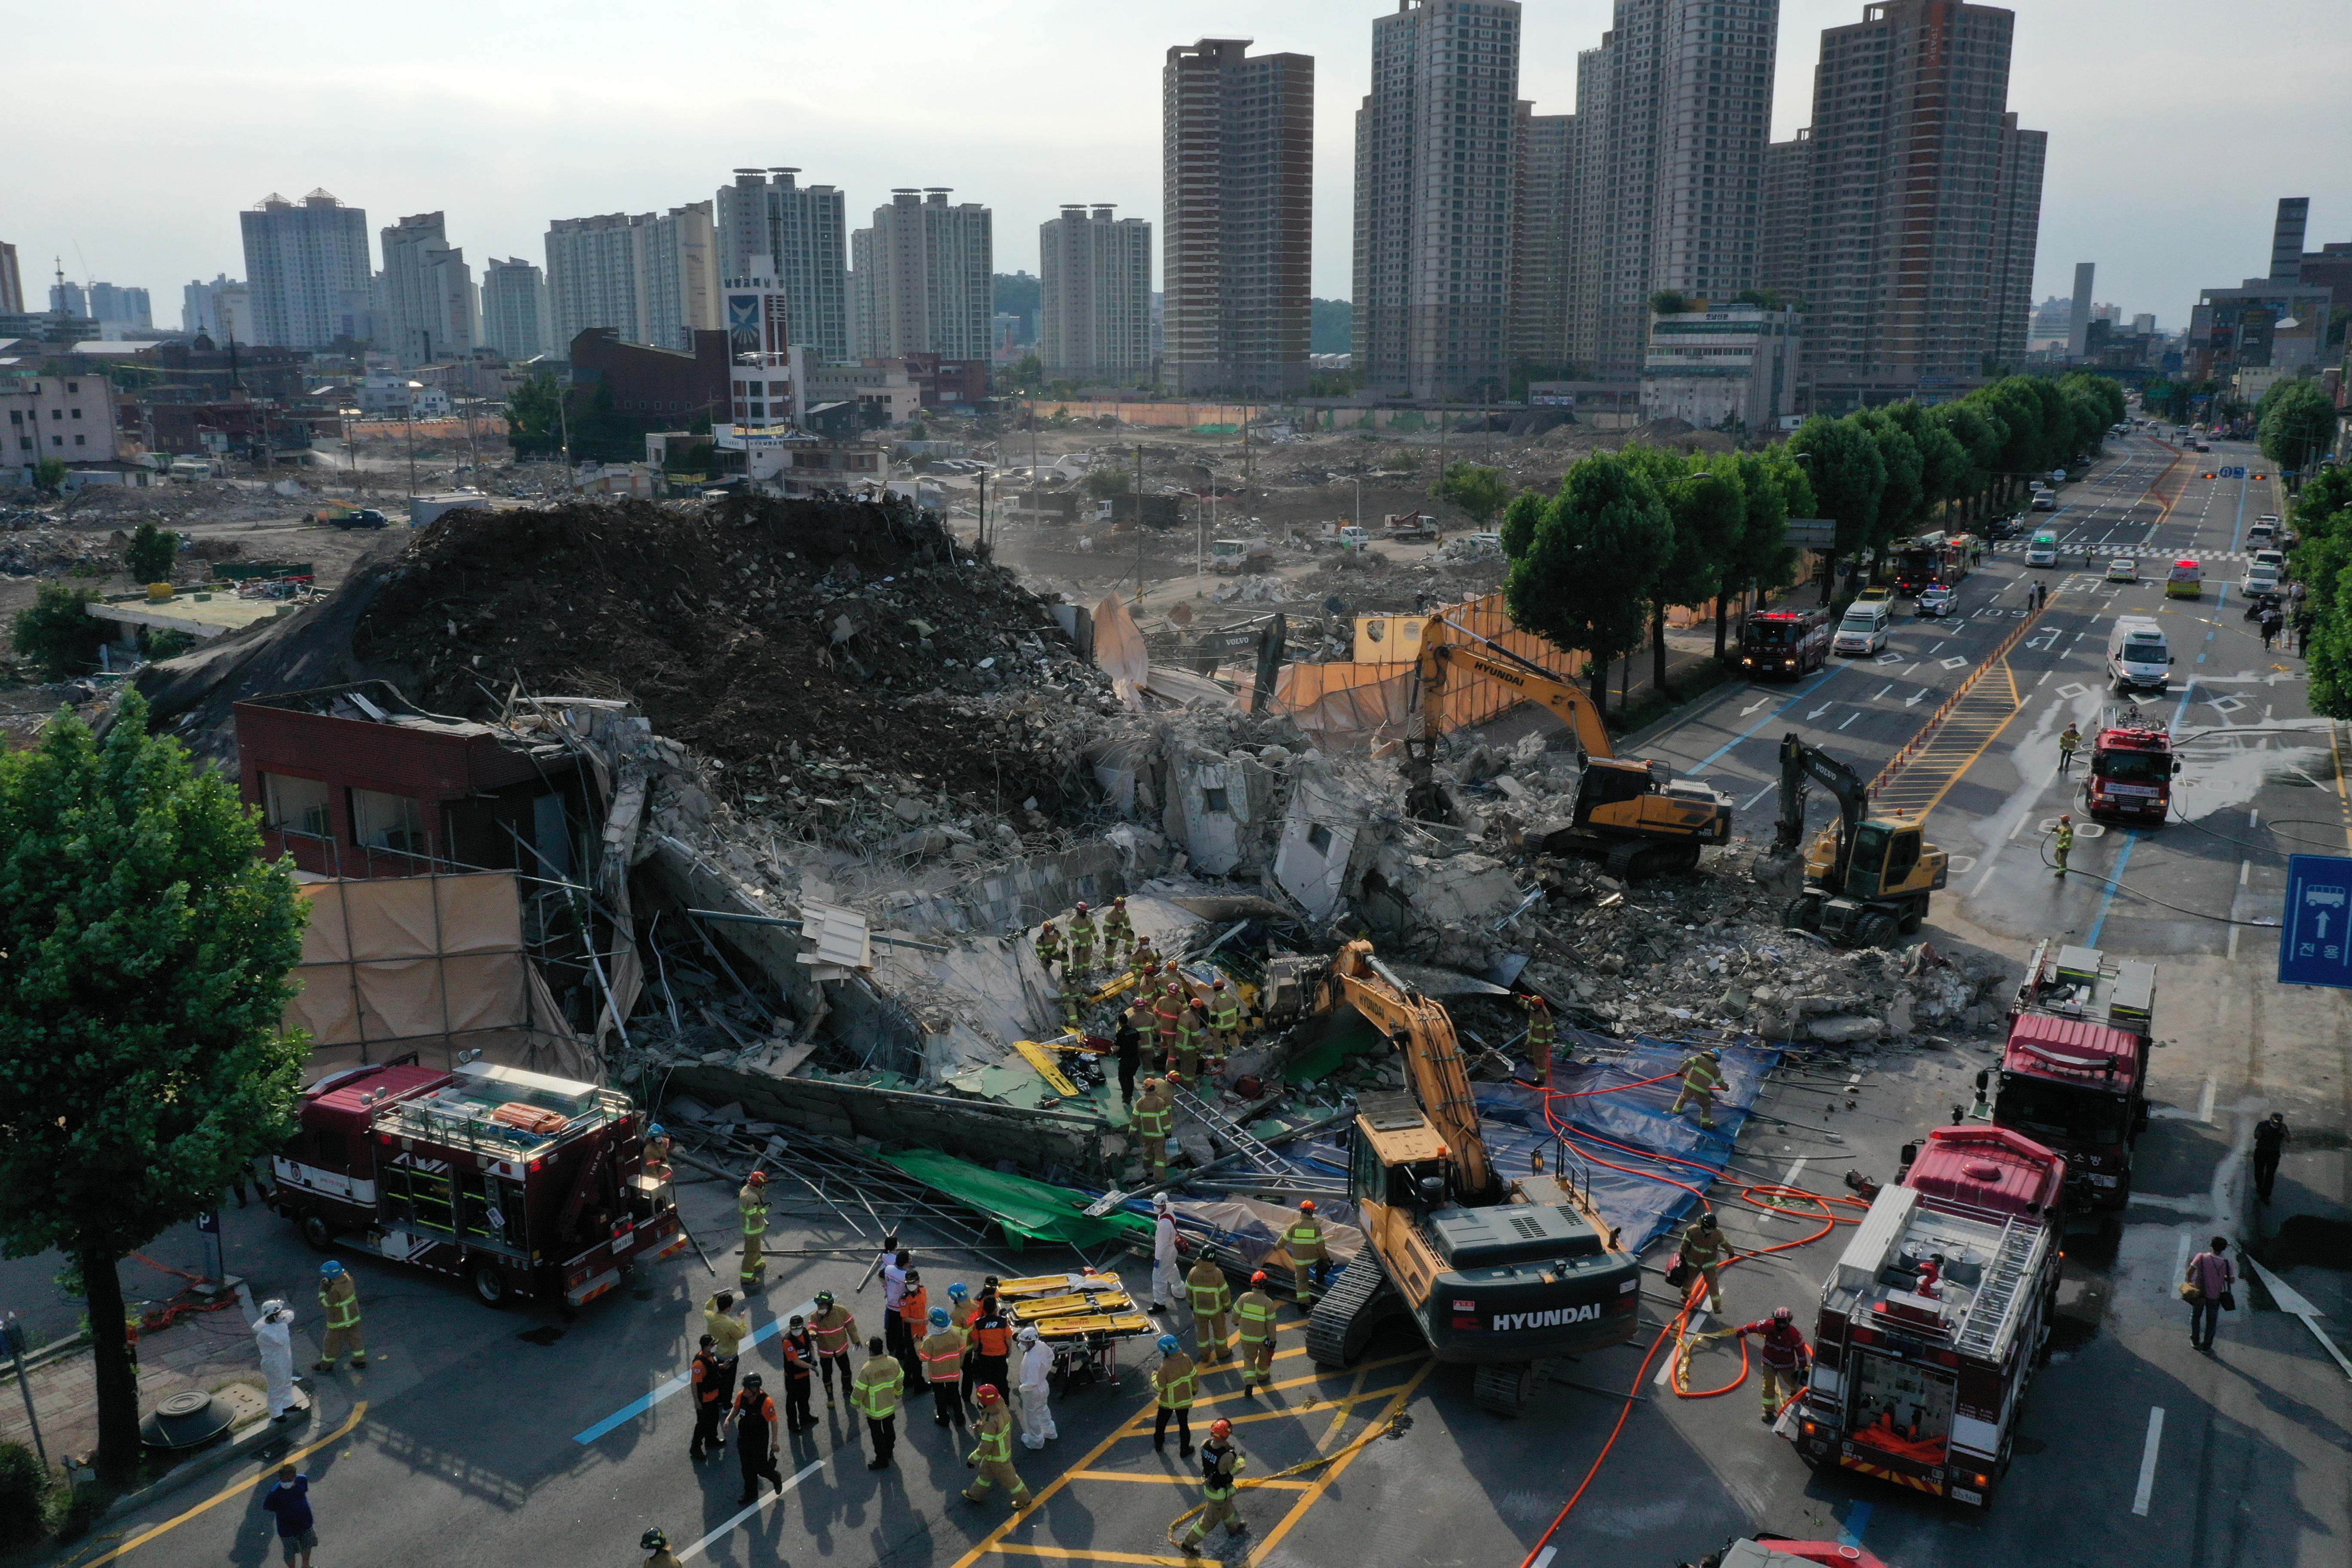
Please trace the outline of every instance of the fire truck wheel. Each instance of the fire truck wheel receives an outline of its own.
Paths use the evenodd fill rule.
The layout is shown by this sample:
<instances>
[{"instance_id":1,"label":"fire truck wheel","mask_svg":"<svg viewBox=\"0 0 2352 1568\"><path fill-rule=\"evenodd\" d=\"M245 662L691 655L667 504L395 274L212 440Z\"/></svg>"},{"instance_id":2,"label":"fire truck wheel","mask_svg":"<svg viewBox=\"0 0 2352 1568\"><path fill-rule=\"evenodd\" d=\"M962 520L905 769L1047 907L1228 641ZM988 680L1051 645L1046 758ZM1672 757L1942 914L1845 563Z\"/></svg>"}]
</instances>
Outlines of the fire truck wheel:
<instances>
[{"instance_id":1,"label":"fire truck wheel","mask_svg":"<svg viewBox=\"0 0 2352 1568\"><path fill-rule=\"evenodd\" d=\"M493 1263L478 1262L470 1269L469 1278L474 1293L484 1305L496 1309L504 1307L512 1300L512 1293L504 1275Z\"/></svg>"},{"instance_id":2,"label":"fire truck wheel","mask_svg":"<svg viewBox=\"0 0 2352 1568\"><path fill-rule=\"evenodd\" d=\"M299 1226L302 1237L310 1247L320 1252L328 1252L333 1249L335 1231L322 1216L313 1213L302 1217Z\"/></svg>"}]
</instances>

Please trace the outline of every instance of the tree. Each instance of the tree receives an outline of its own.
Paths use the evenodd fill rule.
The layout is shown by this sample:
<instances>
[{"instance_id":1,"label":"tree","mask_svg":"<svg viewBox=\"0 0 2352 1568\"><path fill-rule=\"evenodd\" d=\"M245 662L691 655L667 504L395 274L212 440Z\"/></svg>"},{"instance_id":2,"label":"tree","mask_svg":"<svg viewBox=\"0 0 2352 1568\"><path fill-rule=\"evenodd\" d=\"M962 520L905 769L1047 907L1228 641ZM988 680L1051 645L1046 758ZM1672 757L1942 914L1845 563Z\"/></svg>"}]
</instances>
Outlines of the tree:
<instances>
[{"instance_id":1,"label":"tree","mask_svg":"<svg viewBox=\"0 0 2352 1568\"><path fill-rule=\"evenodd\" d=\"M518 385L509 395L507 413L509 446L517 457L551 458L561 455L563 444L561 389L553 373L541 372Z\"/></svg>"},{"instance_id":2,"label":"tree","mask_svg":"<svg viewBox=\"0 0 2352 1568\"><path fill-rule=\"evenodd\" d=\"M1452 501L1483 528L1509 500L1509 489L1502 470L1457 460L1449 464L1439 479L1431 486L1431 496Z\"/></svg>"},{"instance_id":3,"label":"tree","mask_svg":"<svg viewBox=\"0 0 2352 1568\"><path fill-rule=\"evenodd\" d=\"M1791 460L1802 458L1820 514L1837 523L1832 560L1858 553L1867 543L1877 522L1881 493L1885 484L1885 462L1877 443L1869 432L1850 421L1816 416L1807 419L1786 444ZM1833 585L1834 572L1823 584L1823 602L1827 604Z\"/></svg>"},{"instance_id":4,"label":"tree","mask_svg":"<svg viewBox=\"0 0 2352 1568\"><path fill-rule=\"evenodd\" d=\"M1927 408L1906 399L1885 407L1886 417L1908 437L1921 459L1921 512L1923 516L1935 507L1958 500L1966 494L1970 468L1969 456L1961 444Z\"/></svg>"},{"instance_id":5,"label":"tree","mask_svg":"<svg viewBox=\"0 0 2352 1568\"><path fill-rule=\"evenodd\" d=\"M2299 473L2333 447L2339 419L2336 408L2315 382L2305 378L2276 384L2265 395L2257 432L2261 450L2284 470Z\"/></svg>"},{"instance_id":6,"label":"tree","mask_svg":"<svg viewBox=\"0 0 2352 1568\"><path fill-rule=\"evenodd\" d=\"M1506 583L1506 603L1515 624L1543 636L1563 648L1584 651L1591 658L1591 684L1597 707L1604 711L1610 659L1638 647L1643 629L1643 605L1657 563L1670 543L1672 525L1664 503L1647 479L1615 454L1597 453L1576 463L1536 518L1523 551L1514 557ZM1526 522L1524 511L1506 526Z\"/></svg>"},{"instance_id":7,"label":"tree","mask_svg":"<svg viewBox=\"0 0 2352 1568\"><path fill-rule=\"evenodd\" d=\"M1507 560L1515 560L1527 553L1532 543L1535 532L1546 510L1549 499L1531 488L1515 496L1504 509L1499 531L1502 547Z\"/></svg>"},{"instance_id":8,"label":"tree","mask_svg":"<svg viewBox=\"0 0 2352 1568\"><path fill-rule=\"evenodd\" d=\"M1691 309L1690 300L1681 289L1665 289L1653 293L1649 301L1651 311L1661 316L1679 314Z\"/></svg>"},{"instance_id":9,"label":"tree","mask_svg":"<svg viewBox=\"0 0 2352 1568\"><path fill-rule=\"evenodd\" d=\"M1929 411L1930 422L1948 434L1961 447L1966 465L1956 494L1969 500L1972 510L1993 480L2006 433L1995 415L1975 403L1964 400L1938 405Z\"/></svg>"},{"instance_id":10,"label":"tree","mask_svg":"<svg viewBox=\"0 0 2352 1568\"><path fill-rule=\"evenodd\" d=\"M100 648L107 637L108 626L89 614L86 607L100 596L95 589L47 582L38 588L35 603L16 615L10 638L18 656L30 662L45 679L60 680L82 675L97 661Z\"/></svg>"},{"instance_id":11,"label":"tree","mask_svg":"<svg viewBox=\"0 0 2352 1568\"><path fill-rule=\"evenodd\" d=\"M2303 486L2290 513L2298 531L2307 538L2319 532L2352 528L2352 520L2338 516L2352 510L2352 468L2339 466L2321 469L2314 479Z\"/></svg>"},{"instance_id":12,"label":"tree","mask_svg":"<svg viewBox=\"0 0 2352 1568\"><path fill-rule=\"evenodd\" d=\"M1025 355L1013 365L1011 374L1015 386L1022 390L1035 393L1045 384L1042 362L1038 354L1032 353Z\"/></svg>"},{"instance_id":13,"label":"tree","mask_svg":"<svg viewBox=\"0 0 2352 1568\"><path fill-rule=\"evenodd\" d=\"M1793 552L1786 542L1787 520L1791 514L1791 479L1802 484L1801 468L1764 453L1742 452L1730 458L1742 493L1743 513L1739 527L1724 555L1717 606L1716 658L1722 660L1727 653L1727 598L1736 594L1745 601L1748 595L1787 584L1792 577Z\"/></svg>"},{"instance_id":14,"label":"tree","mask_svg":"<svg viewBox=\"0 0 2352 1568\"><path fill-rule=\"evenodd\" d=\"M1653 685L1663 691L1666 684L1667 654L1664 635L1666 613L1671 606L1703 605L1721 592L1723 563L1737 540L1745 514L1745 502L1730 459L1688 458L1654 447L1637 446L1626 447L1621 456L1643 470L1665 503L1673 531L1650 586Z\"/></svg>"},{"instance_id":15,"label":"tree","mask_svg":"<svg viewBox=\"0 0 2352 1568\"><path fill-rule=\"evenodd\" d=\"M171 531L160 530L151 521L142 521L138 526L123 555L126 570L134 581L144 584L169 581L179 547L178 534Z\"/></svg>"},{"instance_id":16,"label":"tree","mask_svg":"<svg viewBox=\"0 0 2352 1568\"><path fill-rule=\"evenodd\" d=\"M1086 475L1081 486L1087 494L1100 500L1126 494L1132 489L1133 476L1130 470L1119 466L1097 467Z\"/></svg>"},{"instance_id":17,"label":"tree","mask_svg":"<svg viewBox=\"0 0 2352 1568\"><path fill-rule=\"evenodd\" d=\"M308 1040L280 1029L302 923L288 863L262 863L254 816L218 773L194 770L178 742L148 735L145 700L128 691L103 742L68 713L50 724L35 751L0 756L0 868L11 896L0 903L0 1252L20 1258L55 1247L70 1257L83 1285L92 1341L102 1475L124 1480L139 1459L137 1388L126 1339L118 1261L167 1227L211 1208L234 1170L289 1135Z\"/></svg>"},{"instance_id":18,"label":"tree","mask_svg":"<svg viewBox=\"0 0 2352 1568\"><path fill-rule=\"evenodd\" d=\"M60 494L69 471L68 466L61 458L43 458L35 466L34 484L37 490L47 495L55 496Z\"/></svg>"},{"instance_id":19,"label":"tree","mask_svg":"<svg viewBox=\"0 0 2352 1568\"><path fill-rule=\"evenodd\" d=\"M1753 305L1767 310L1778 310L1784 308L1781 296L1777 289L1767 288L1753 288L1741 290L1732 297L1732 303Z\"/></svg>"},{"instance_id":20,"label":"tree","mask_svg":"<svg viewBox=\"0 0 2352 1568\"><path fill-rule=\"evenodd\" d=\"M1882 551L1890 540L1911 533L1924 514L1926 497L1923 482L1924 460L1917 447L1885 409L1870 409L1849 416L1876 442L1885 473L1876 521L1867 538L1873 551Z\"/></svg>"}]
</instances>

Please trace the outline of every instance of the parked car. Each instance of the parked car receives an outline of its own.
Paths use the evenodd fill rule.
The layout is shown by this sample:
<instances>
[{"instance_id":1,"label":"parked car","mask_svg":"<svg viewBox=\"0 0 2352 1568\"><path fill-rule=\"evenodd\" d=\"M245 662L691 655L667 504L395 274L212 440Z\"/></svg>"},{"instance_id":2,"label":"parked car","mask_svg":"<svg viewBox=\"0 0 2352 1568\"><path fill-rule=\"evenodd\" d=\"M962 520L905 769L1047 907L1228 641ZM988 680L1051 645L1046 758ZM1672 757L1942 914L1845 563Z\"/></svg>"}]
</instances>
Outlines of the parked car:
<instances>
[{"instance_id":1,"label":"parked car","mask_svg":"<svg viewBox=\"0 0 2352 1568\"><path fill-rule=\"evenodd\" d=\"M2105 574L2106 581L2121 583L2135 583L2138 581L2136 560L2128 557L2117 557L2109 562Z\"/></svg>"}]
</instances>

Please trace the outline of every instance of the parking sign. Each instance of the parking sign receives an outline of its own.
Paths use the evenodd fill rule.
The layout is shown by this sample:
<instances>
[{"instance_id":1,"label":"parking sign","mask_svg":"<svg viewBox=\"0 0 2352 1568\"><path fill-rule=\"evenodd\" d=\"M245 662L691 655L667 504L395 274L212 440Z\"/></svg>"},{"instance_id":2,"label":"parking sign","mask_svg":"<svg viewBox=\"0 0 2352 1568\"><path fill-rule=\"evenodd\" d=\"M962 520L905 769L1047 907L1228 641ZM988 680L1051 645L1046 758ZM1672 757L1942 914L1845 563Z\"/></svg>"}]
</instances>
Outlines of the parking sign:
<instances>
[{"instance_id":1,"label":"parking sign","mask_svg":"<svg viewBox=\"0 0 2352 1568\"><path fill-rule=\"evenodd\" d=\"M2352 988L2352 858L2298 855L2290 858L2278 979L2280 983Z\"/></svg>"}]
</instances>

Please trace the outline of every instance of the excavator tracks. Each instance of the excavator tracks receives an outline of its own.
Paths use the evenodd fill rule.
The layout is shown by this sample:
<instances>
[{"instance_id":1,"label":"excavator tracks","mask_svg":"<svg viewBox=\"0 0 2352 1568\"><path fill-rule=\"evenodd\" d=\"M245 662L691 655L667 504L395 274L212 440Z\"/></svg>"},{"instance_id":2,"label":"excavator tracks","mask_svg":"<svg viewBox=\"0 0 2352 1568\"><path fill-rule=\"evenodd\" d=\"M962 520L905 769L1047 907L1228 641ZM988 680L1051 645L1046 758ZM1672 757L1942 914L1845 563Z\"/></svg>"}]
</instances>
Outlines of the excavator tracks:
<instances>
[{"instance_id":1,"label":"excavator tracks","mask_svg":"<svg viewBox=\"0 0 2352 1568\"><path fill-rule=\"evenodd\" d=\"M1402 1310L1402 1299L1390 1284L1376 1256L1369 1245L1360 1249L1329 1290L1316 1304L1307 1324L1307 1345L1311 1358L1320 1366L1336 1369L1347 1367L1360 1356L1377 1325L1387 1317Z\"/></svg>"}]
</instances>

